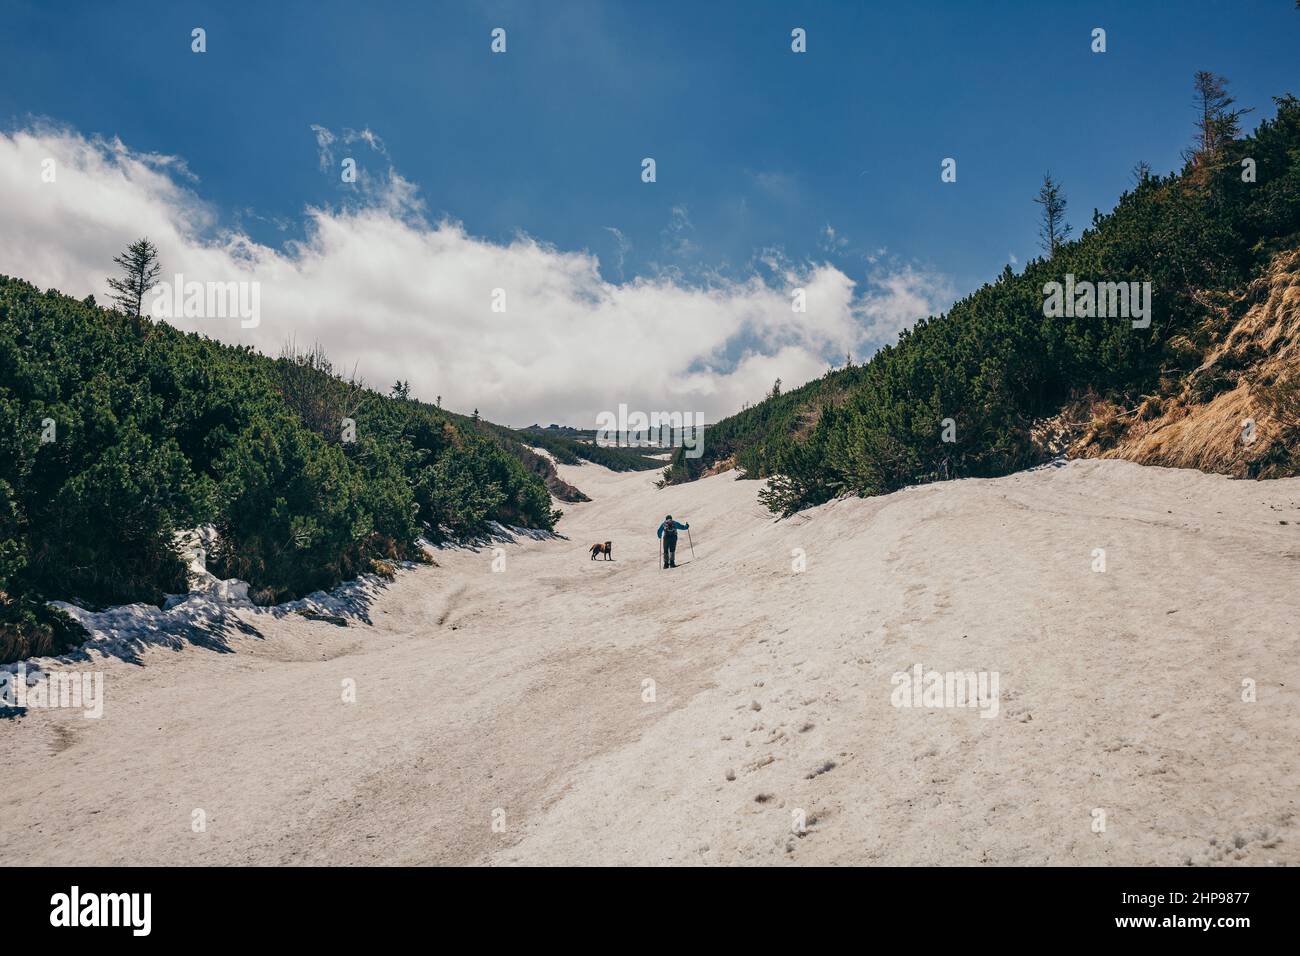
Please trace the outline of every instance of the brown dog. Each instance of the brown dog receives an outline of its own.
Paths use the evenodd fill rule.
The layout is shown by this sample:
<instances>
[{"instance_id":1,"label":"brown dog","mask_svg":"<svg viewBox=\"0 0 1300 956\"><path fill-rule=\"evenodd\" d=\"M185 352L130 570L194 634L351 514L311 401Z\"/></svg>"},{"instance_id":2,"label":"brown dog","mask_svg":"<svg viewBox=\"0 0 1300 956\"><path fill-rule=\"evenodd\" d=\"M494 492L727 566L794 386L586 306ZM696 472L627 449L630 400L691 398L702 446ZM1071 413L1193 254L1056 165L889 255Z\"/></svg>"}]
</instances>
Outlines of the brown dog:
<instances>
[{"instance_id":1,"label":"brown dog","mask_svg":"<svg viewBox=\"0 0 1300 956\"><path fill-rule=\"evenodd\" d=\"M591 545L591 560L595 560L598 554L605 554L605 560L612 560L612 542L607 541L602 544L598 543Z\"/></svg>"}]
</instances>

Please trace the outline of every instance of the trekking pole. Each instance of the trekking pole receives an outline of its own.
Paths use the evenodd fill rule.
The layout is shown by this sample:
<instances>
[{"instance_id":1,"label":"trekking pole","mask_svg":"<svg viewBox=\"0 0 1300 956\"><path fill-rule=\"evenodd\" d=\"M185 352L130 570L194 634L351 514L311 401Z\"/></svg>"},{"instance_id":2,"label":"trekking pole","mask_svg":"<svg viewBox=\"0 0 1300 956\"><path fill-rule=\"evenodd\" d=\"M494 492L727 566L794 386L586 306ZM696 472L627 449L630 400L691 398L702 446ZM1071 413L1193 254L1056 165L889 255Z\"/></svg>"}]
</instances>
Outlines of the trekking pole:
<instances>
[{"instance_id":1,"label":"trekking pole","mask_svg":"<svg viewBox=\"0 0 1300 956\"><path fill-rule=\"evenodd\" d=\"M695 556L693 546L693 541L692 541L689 528L688 529L688 542L690 545L692 553L692 559L694 562Z\"/></svg>"}]
</instances>

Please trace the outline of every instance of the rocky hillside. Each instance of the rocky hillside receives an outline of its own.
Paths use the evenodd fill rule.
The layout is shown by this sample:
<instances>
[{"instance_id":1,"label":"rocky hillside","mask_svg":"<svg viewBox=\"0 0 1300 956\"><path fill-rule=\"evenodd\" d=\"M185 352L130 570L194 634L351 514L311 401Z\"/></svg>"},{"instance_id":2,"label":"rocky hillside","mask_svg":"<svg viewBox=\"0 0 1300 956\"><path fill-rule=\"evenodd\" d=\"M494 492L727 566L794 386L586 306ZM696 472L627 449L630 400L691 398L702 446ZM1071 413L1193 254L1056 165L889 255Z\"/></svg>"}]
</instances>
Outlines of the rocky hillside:
<instances>
[{"instance_id":1,"label":"rocky hillside","mask_svg":"<svg viewBox=\"0 0 1300 956\"><path fill-rule=\"evenodd\" d=\"M1165 394L1145 396L1134 408L1124 409L1113 401L1093 401L1078 409L1084 422L1081 437L1069 447L1072 456L1124 459L1145 464L1196 469L1240 477L1279 477L1300 471L1300 248L1275 255L1266 271L1241 294L1214 306L1214 317L1202 331L1209 342L1202 361Z\"/></svg>"}]
</instances>

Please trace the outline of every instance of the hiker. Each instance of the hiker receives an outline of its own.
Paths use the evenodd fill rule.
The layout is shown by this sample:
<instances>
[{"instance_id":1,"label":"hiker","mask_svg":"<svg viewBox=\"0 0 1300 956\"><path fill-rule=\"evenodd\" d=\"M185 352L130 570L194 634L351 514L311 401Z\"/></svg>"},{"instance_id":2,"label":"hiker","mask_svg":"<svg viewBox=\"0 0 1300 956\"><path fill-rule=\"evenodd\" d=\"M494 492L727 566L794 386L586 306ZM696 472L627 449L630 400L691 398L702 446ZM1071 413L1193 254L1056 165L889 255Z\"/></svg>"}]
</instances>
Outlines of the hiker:
<instances>
[{"instance_id":1,"label":"hiker","mask_svg":"<svg viewBox=\"0 0 1300 956\"><path fill-rule=\"evenodd\" d=\"M676 522L668 514L659 527L657 533L663 544L664 568L675 568L675 551L677 540L677 531L682 530L688 530L689 524Z\"/></svg>"}]
</instances>

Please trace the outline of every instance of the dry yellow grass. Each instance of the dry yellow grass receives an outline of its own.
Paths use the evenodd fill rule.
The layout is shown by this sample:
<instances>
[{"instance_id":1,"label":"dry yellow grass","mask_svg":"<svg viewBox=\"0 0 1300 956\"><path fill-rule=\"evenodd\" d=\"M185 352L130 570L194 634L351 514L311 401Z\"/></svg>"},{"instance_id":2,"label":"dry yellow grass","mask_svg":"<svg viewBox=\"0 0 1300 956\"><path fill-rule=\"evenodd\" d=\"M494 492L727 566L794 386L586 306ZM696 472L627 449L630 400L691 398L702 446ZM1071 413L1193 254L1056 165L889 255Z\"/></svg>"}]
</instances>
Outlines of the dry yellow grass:
<instances>
[{"instance_id":1,"label":"dry yellow grass","mask_svg":"<svg viewBox=\"0 0 1300 956\"><path fill-rule=\"evenodd\" d=\"M1146 397L1136 409L1123 410L1109 402L1092 402L1086 432L1071 448L1072 456L1115 458L1146 464L1195 469L1244 477L1286 473L1291 452L1287 447L1300 428L1296 415L1296 385L1300 383L1300 249L1276 256L1267 272L1250 286L1240 301L1251 304L1247 311L1207 353L1201 365L1187 377L1180 394L1172 398ZM1211 383L1230 384L1207 401L1200 397Z\"/></svg>"}]
</instances>

